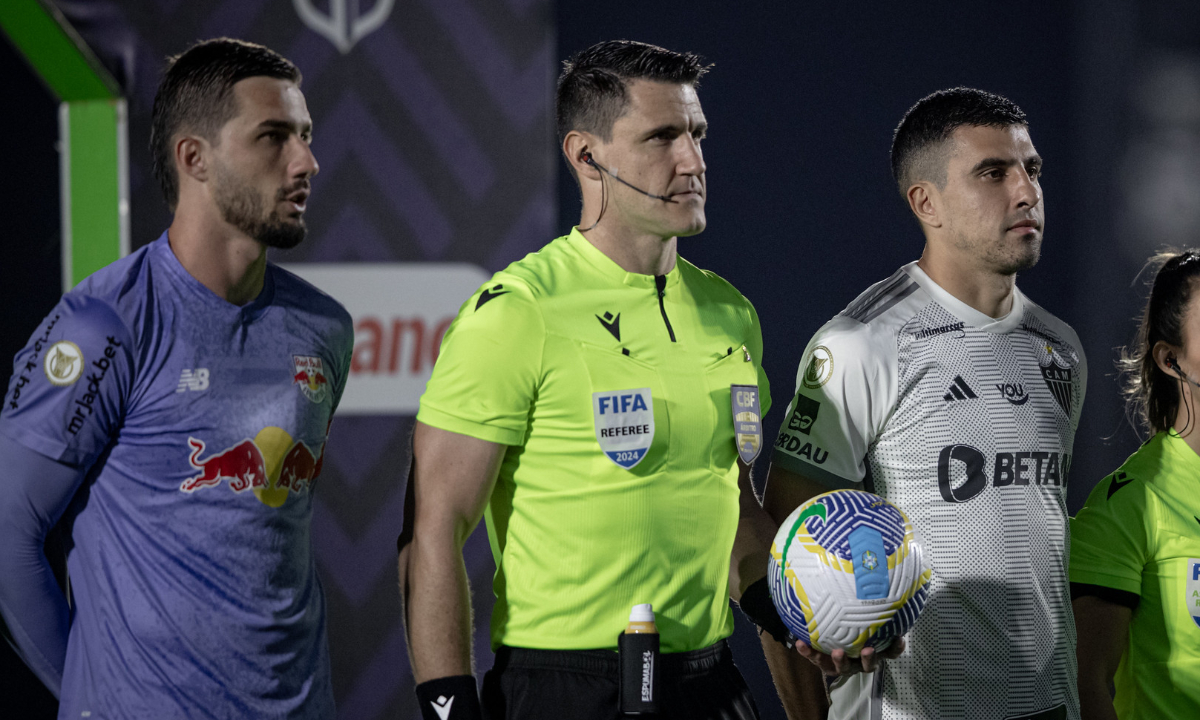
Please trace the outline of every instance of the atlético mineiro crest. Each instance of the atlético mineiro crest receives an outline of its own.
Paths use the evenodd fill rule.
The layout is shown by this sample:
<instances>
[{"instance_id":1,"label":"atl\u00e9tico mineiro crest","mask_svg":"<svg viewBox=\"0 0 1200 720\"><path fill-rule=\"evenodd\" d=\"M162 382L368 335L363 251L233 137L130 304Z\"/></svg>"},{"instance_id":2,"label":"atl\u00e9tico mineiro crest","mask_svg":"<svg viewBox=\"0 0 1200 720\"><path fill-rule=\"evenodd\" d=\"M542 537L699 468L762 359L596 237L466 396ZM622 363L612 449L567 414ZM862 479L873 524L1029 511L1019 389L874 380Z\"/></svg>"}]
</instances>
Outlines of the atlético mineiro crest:
<instances>
[{"instance_id":1,"label":"atl\u00e9tico mineiro crest","mask_svg":"<svg viewBox=\"0 0 1200 720\"><path fill-rule=\"evenodd\" d=\"M323 360L318 357L293 355L294 372L293 381L307 399L315 403L320 403L326 398L329 392L329 385L328 380L323 370Z\"/></svg>"},{"instance_id":2,"label":"atl\u00e9tico mineiro crest","mask_svg":"<svg viewBox=\"0 0 1200 720\"><path fill-rule=\"evenodd\" d=\"M1058 355L1048 344L1046 347L1047 355L1040 364L1040 369L1047 387L1067 416L1071 416L1073 401L1072 368L1060 359Z\"/></svg>"}]
</instances>

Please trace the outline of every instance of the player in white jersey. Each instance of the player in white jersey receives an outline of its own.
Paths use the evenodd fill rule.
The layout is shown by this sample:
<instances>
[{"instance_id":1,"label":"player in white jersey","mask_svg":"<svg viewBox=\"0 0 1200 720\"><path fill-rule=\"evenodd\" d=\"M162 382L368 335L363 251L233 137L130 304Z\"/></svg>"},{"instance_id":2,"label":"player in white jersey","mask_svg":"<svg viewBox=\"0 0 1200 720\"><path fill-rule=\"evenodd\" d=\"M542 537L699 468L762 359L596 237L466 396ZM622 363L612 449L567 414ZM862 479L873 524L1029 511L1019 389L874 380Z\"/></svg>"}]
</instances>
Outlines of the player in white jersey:
<instances>
[{"instance_id":1,"label":"player in white jersey","mask_svg":"<svg viewBox=\"0 0 1200 720\"><path fill-rule=\"evenodd\" d=\"M857 487L880 494L905 510L924 540L934 570L929 601L897 658L825 656L802 644L798 650L814 664L799 662L768 646L774 673L814 694L822 692L816 667L838 677L831 689L830 718L864 720L976 718L982 720L1078 718L1074 630L1068 589L1066 489L1073 440L1086 387L1086 363L1074 330L1025 297L1015 286L1015 274L1037 262L1042 234L1041 160L1030 141L1025 115L1009 100L977 90L957 88L932 94L915 104L898 127L892 148L893 174L927 238L923 256L870 288L814 335L801 362L796 391L777 441L764 504L777 523L805 499L837 487Z\"/></svg>"}]
</instances>

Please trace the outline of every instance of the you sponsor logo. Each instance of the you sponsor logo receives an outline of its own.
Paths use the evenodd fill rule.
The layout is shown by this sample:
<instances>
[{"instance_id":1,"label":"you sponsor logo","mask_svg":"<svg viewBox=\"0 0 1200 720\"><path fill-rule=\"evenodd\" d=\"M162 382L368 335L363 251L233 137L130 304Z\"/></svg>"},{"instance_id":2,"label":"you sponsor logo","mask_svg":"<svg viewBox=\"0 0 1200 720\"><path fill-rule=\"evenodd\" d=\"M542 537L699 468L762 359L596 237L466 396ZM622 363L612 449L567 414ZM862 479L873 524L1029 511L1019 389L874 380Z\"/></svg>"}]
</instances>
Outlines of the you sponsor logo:
<instances>
[{"instance_id":1,"label":"you sponsor logo","mask_svg":"<svg viewBox=\"0 0 1200 720\"><path fill-rule=\"evenodd\" d=\"M996 389L1005 400L1011 404L1019 406L1024 404L1028 401L1029 396L1024 389L1023 384L1015 383L1000 383L995 385Z\"/></svg>"}]
</instances>

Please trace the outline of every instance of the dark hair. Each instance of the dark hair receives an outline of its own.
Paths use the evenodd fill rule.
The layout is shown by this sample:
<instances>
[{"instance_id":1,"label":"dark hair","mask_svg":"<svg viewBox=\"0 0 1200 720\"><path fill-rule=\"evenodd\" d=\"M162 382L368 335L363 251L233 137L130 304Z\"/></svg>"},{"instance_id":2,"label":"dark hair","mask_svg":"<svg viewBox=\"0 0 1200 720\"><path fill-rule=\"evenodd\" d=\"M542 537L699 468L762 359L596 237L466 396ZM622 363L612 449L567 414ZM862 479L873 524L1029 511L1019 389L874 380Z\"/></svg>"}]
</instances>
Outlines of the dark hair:
<instances>
[{"instance_id":1,"label":"dark hair","mask_svg":"<svg viewBox=\"0 0 1200 720\"><path fill-rule=\"evenodd\" d=\"M229 38L217 38L197 43L181 54L169 59L165 74L158 87L153 105L150 144L154 175L160 184L168 204L173 211L178 203L179 186L173 156L173 139L183 131L194 132L210 140L216 139L222 126L237 114L237 109L232 87L245 78L261 76L292 81L299 86L302 75L295 65L279 54L261 45Z\"/></svg>"},{"instance_id":2,"label":"dark hair","mask_svg":"<svg viewBox=\"0 0 1200 720\"><path fill-rule=\"evenodd\" d=\"M935 92L921 99L909 109L895 130L890 153L892 175L902 196L907 196L908 189L918 180L931 180L940 187L944 187L946 180L946 162L941 146L957 128L965 126L1005 127L1028 124L1026 116L1016 104L1004 97L981 90L963 87L956 87Z\"/></svg>"},{"instance_id":3,"label":"dark hair","mask_svg":"<svg viewBox=\"0 0 1200 720\"><path fill-rule=\"evenodd\" d=\"M578 53L565 61L557 85L556 105L557 133L560 145L567 134L573 130L590 132L608 141L615 121L622 115L627 105L626 81L644 79L675 84L695 85L711 66L704 65L701 57L691 53L678 53L645 43L626 40L600 42Z\"/></svg>"},{"instance_id":4,"label":"dark hair","mask_svg":"<svg viewBox=\"0 0 1200 720\"><path fill-rule=\"evenodd\" d=\"M1127 412L1131 418L1137 418L1152 434L1168 430L1174 425L1178 414L1181 395L1177 386L1181 380L1165 373L1158 367L1152 350L1159 341L1179 347L1184 345L1183 330L1196 279L1200 276L1200 253L1191 249L1183 252L1169 251L1154 256L1147 262L1147 268L1158 267L1133 347L1122 348L1117 365L1124 377L1123 392L1126 396Z\"/></svg>"}]
</instances>

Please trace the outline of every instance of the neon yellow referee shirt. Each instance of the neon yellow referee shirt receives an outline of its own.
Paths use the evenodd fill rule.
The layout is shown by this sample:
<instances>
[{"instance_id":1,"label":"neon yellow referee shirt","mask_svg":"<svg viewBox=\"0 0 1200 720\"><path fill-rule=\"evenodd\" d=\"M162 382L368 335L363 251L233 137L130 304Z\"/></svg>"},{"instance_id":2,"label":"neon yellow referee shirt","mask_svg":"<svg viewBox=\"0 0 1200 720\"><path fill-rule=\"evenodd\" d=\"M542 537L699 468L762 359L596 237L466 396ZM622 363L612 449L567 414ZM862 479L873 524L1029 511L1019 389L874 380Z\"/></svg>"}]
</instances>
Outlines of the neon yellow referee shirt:
<instances>
[{"instance_id":1,"label":"neon yellow referee shirt","mask_svg":"<svg viewBox=\"0 0 1200 720\"><path fill-rule=\"evenodd\" d=\"M1086 584L1119 591L1105 598L1133 605L1128 644L1115 676L1115 708L1121 720L1200 718L1200 458L1185 442L1172 434L1158 433L1131 456L1118 471L1097 484L1083 508L1071 522L1070 580L1074 584Z\"/></svg>"},{"instance_id":2,"label":"neon yellow referee shirt","mask_svg":"<svg viewBox=\"0 0 1200 720\"><path fill-rule=\"evenodd\" d=\"M626 272L574 230L498 273L465 303L448 331L416 417L427 425L509 446L485 516L496 567L491 644L544 649L614 649L634 603L653 603L664 652L686 651L709 646L732 633L728 580L730 556L739 515L738 468L731 391L757 392L762 415L770 406L768 382L759 363L762 345L759 321L751 304L728 282L681 259L669 274L657 277Z\"/></svg>"}]
</instances>

